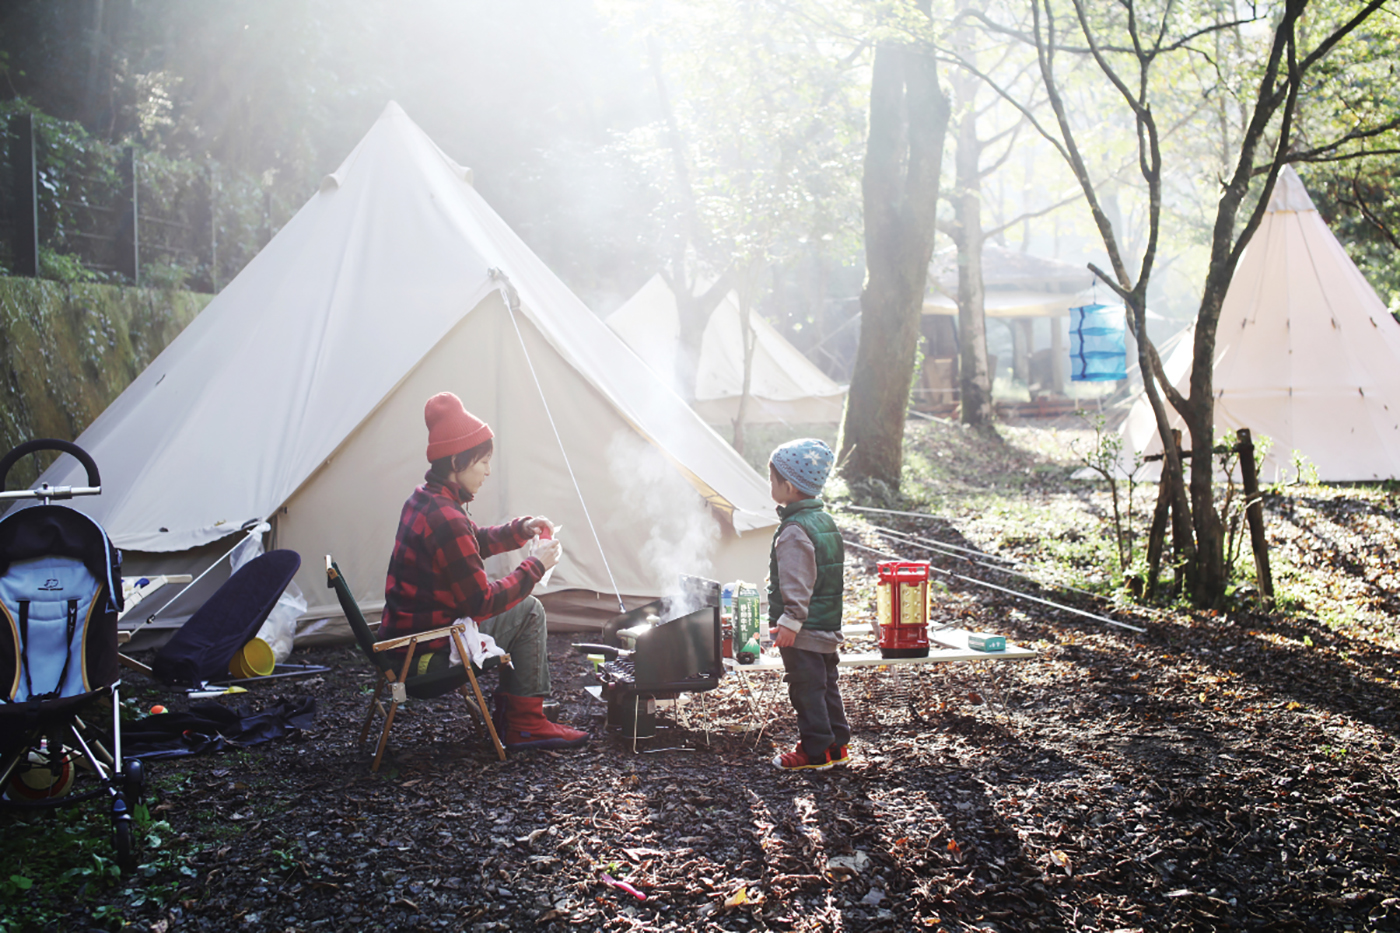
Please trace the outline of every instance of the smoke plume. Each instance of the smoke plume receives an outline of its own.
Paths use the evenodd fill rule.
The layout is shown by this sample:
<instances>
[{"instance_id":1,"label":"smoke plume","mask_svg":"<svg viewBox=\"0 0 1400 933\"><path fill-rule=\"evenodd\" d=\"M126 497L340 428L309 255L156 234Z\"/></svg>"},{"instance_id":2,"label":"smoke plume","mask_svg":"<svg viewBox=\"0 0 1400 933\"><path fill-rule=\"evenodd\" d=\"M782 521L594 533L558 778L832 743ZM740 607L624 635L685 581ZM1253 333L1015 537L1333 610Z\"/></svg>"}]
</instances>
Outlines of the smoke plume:
<instances>
[{"instance_id":1,"label":"smoke plume","mask_svg":"<svg viewBox=\"0 0 1400 933\"><path fill-rule=\"evenodd\" d=\"M652 582L663 595L675 595L680 592L679 575L708 576L712 573L711 555L719 538L719 528L706 503L674 465L657 449L631 432L617 432L609 444L608 459L612 474L649 527L649 535L641 552L642 559L652 576Z\"/></svg>"}]
</instances>

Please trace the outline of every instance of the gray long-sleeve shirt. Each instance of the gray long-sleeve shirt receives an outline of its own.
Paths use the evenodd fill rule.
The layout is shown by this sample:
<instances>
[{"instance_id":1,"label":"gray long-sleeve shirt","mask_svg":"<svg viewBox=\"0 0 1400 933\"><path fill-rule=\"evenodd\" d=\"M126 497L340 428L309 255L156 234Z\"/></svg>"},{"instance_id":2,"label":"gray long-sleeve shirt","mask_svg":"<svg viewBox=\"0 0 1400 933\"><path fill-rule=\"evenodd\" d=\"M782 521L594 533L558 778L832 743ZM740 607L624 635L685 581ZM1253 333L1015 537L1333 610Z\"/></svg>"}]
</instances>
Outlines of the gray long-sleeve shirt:
<instances>
[{"instance_id":1,"label":"gray long-sleeve shirt","mask_svg":"<svg viewBox=\"0 0 1400 933\"><path fill-rule=\"evenodd\" d=\"M822 653L831 653L837 650L841 641L840 632L809 630L804 628L817 575L815 549L811 539L801 526L791 522L780 531L775 544L778 572L778 585L783 601L782 614L776 623L795 632L794 648Z\"/></svg>"}]
</instances>

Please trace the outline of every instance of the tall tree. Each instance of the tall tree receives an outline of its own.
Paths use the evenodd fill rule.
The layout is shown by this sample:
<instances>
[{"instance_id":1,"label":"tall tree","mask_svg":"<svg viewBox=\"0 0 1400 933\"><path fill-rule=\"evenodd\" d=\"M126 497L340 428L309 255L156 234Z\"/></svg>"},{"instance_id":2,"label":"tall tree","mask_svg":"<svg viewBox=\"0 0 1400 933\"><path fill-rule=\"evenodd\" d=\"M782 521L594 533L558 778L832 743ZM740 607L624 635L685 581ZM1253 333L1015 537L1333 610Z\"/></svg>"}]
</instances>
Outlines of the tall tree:
<instances>
[{"instance_id":1,"label":"tall tree","mask_svg":"<svg viewBox=\"0 0 1400 933\"><path fill-rule=\"evenodd\" d=\"M876 481L893 490L899 487L903 450L903 432L920 334L920 317L934 240L942 156L951 107L939 84L933 47L930 0L916 0L910 6L917 14L905 20L911 27L905 35L889 37L877 45L871 77L869 128L862 180L867 278L861 296L862 315L859 345L838 444L846 478L855 486Z\"/></svg>"},{"instance_id":2,"label":"tall tree","mask_svg":"<svg viewBox=\"0 0 1400 933\"><path fill-rule=\"evenodd\" d=\"M773 268L799 253L799 244L832 237L856 215L854 159L864 115L856 92L866 43L850 29L856 18L849 4L777 0L666 0L617 10L616 22L646 36L646 51L660 116L648 130L630 135L636 164L658 189L661 238L668 256L663 273L677 298L681 342L676 367L679 392L691 394L702 335L715 306L732 290L738 295L746 345L751 347L750 312L757 313ZM733 433L736 447L742 447L747 404L741 402Z\"/></svg>"},{"instance_id":3,"label":"tall tree","mask_svg":"<svg viewBox=\"0 0 1400 933\"><path fill-rule=\"evenodd\" d=\"M1111 264L1109 270L1089 268L1124 301L1138 348L1145 390L1162 437L1169 437L1167 403L1181 415L1190 433L1191 472L1188 489L1181 457L1171 443L1165 445L1163 480L1169 487L1188 590L1197 605L1217 604L1227 584L1222 523L1213 498L1213 362L1220 307L1242 253L1261 221L1279 171L1288 161L1347 159L1400 126L1395 110L1355 105L1358 97L1374 98L1375 83L1386 80L1371 67L1379 53L1363 27L1388 0L1325 4L1311 0L1287 0L1240 21L1229 3L1199 10L1171 4L1145 11L1133 3L1111 8L1090 7L1087 0L1071 0L1072 17L1069 32L1061 30L1055 0L1031 0L1032 23L1028 32L984 14L980 18L990 29L1026 41L1034 50L1039 77L1054 114L1054 125L1042 125L1009 87L997 85L1004 98L1017 105L1061 154L1080 183ZM1162 230L1163 180L1194 175L1197 165L1171 164L1164 158L1164 140L1190 120L1173 123L1172 105L1187 101L1188 117L1218 93L1239 106L1237 135L1226 135L1214 217L1209 230L1210 256L1197 313L1189 394L1180 395L1163 373L1160 358L1146 331L1146 298ZM1102 198L1102 183L1091 174L1079 139L1086 123L1070 112L1056 59L1061 53L1088 59L1116 91L1134 134L1147 209L1147 235L1139 257L1129 255ZM1206 80L1193 85L1191 67L1203 39L1244 25L1261 30L1262 44L1241 43L1245 58L1236 70L1205 68ZM1354 120L1335 136L1298 135L1302 100L1336 94L1337 107L1350 107Z\"/></svg>"},{"instance_id":4,"label":"tall tree","mask_svg":"<svg viewBox=\"0 0 1400 933\"><path fill-rule=\"evenodd\" d=\"M962 423L979 428L990 426L994 415L986 341L985 296L982 268L982 248L985 238L981 221L981 155L987 143L978 136L978 114L976 98L976 78L964 70L956 70L952 81L957 108L955 155L955 186L950 198L953 205L953 219L948 229L958 252L958 291L959 393Z\"/></svg>"},{"instance_id":5,"label":"tall tree","mask_svg":"<svg viewBox=\"0 0 1400 933\"><path fill-rule=\"evenodd\" d=\"M951 237L957 250L958 287L959 391L962 423L979 429L991 426L994 416L991 381L987 353L983 245L1013 227L1081 200L1078 194L1041 207L1044 198L1033 193L1020 204L1024 211L989 228L983 227L983 182L1002 168L1016 149L1026 122L992 94L990 102L978 98L984 88L974 69L956 67L951 78L954 103L954 186L944 197L952 205L952 219L939 227ZM955 19L957 26L950 34L952 48L962 50L948 57L954 64L980 67L976 32L968 15L971 3L963 2ZM1005 45L993 57L997 59L988 70L994 75L1019 65ZM1028 100L1024 105L1033 110L1038 102ZM1039 194L1050 194L1043 183ZM990 161L983 160L990 151Z\"/></svg>"}]
</instances>

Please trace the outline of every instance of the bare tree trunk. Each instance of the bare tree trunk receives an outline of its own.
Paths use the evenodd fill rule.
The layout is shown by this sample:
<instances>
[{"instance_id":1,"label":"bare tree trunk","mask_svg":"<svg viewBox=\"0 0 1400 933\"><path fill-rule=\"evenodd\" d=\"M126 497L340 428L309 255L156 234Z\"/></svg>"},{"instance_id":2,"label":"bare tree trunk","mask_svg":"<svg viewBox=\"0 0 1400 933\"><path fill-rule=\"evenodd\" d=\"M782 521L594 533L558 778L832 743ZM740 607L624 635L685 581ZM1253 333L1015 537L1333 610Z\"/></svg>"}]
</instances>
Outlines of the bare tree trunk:
<instances>
[{"instance_id":1,"label":"bare tree trunk","mask_svg":"<svg viewBox=\"0 0 1400 933\"><path fill-rule=\"evenodd\" d=\"M745 270L736 292L739 306L741 344L743 355L743 365L740 397L733 425L732 447L742 455L745 447L745 427L747 410L749 406L754 353L756 344L756 332L751 324L752 300L756 292L756 279L759 272L752 268Z\"/></svg>"},{"instance_id":2,"label":"bare tree trunk","mask_svg":"<svg viewBox=\"0 0 1400 933\"><path fill-rule=\"evenodd\" d=\"M973 78L960 69L954 79L963 112L958 127L955 161L957 189L952 200L954 207L953 237L958 253L958 304L959 388L962 423L979 428L991 426L994 416L986 344L985 296L982 269L984 235L981 223L980 163L983 146L976 136L976 111L973 99Z\"/></svg>"},{"instance_id":3,"label":"bare tree trunk","mask_svg":"<svg viewBox=\"0 0 1400 933\"><path fill-rule=\"evenodd\" d=\"M679 327L679 343L675 367L678 393L688 402L694 402L699 354L704 331L712 314L731 286L730 275L723 276L702 293L696 294L697 283L694 276L688 274L684 257L673 260L670 274L662 274L676 298Z\"/></svg>"},{"instance_id":4,"label":"bare tree trunk","mask_svg":"<svg viewBox=\"0 0 1400 933\"><path fill-rule=\"evenodd\" d=\"M667 92L658 40L653 35L648 41L650 64L660 107L666 119L668 144L671 150L675 180L682 200L684 227L672 238L669 274L662 274L676 300L679 328L679 348L675 363L676 385L672 387L688 402L694 402L696 375L701 339L711 314L730 286L727 273L698 295L697 280L691 252L701 246L701 231L697 216L684 140Z\"/></svg>"},{"instance_id":5,"label":"bare tree trunk","mask_svg":"<svg viewBox=\"0 0 1400 933\"><path fill-rule=\"evenodd\" d=\"M897 490L902 466L903 432L920 330L920 316L933 245L942 151L950 113L949 102L940 89L933 54L911 46L883 44L876 49L871 86L870 126L863 176L863 192L867 281L861 295L862 318L859 346L838 445L846 477L855 484L875 479ZM919 5L927 15L930 4L925 0Z\"/></svg>"}]
</instances>

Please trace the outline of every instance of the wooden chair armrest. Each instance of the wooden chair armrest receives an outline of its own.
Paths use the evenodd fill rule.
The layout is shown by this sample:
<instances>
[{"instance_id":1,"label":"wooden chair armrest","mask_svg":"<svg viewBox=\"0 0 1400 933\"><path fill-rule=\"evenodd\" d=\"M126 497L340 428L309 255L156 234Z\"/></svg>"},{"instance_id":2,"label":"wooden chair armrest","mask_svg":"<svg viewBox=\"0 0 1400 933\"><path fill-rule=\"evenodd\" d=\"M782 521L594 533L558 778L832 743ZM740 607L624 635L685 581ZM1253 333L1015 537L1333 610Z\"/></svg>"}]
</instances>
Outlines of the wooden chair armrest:
<instances>
[{"instance_id":1,"label":"wooden chair armrest","mask_svg":"<svg viewBox=\"0 0 1400 933\"><path fill-rule=\"evenodd\" d=\"M455 623L450 626L377 642L373 645L373 649L376 653L401 647L412 642L424 642L438 638L447 637L455 630L465 632L465 625L461 623Z\"/></svg>"}]
</instances>

